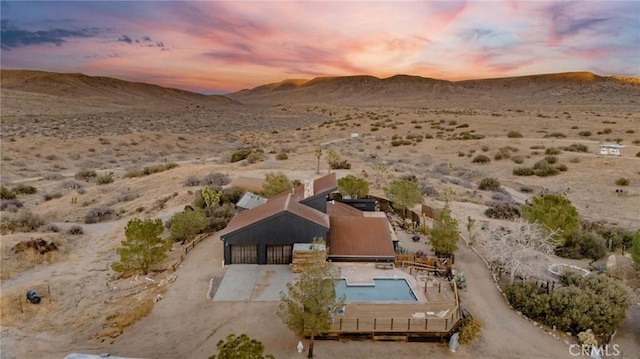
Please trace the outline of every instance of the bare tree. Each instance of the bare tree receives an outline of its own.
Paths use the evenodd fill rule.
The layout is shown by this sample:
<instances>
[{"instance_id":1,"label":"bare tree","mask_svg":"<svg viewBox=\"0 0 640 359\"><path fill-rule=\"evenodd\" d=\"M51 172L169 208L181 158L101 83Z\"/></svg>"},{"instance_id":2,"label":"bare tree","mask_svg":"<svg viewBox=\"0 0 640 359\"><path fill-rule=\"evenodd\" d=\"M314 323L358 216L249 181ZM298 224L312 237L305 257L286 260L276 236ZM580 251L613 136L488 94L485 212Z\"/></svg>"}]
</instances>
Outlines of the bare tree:
<instances>
[{"instance_id":1,"label":"bare tree","mask_svg":"<svg viewBox=\"0 0 640 359\"><path fill-rule=\"evenodd\" d=\"M548 232L541 225L520 219L501 226L492 226L489 230L488 234L478 241L479 247L489 262L497 263L510 274L510 279L512 283L516 276L524 278L538 276L545 271L546 265L554 251L554 244L559 231Z\"/></svg>"}]
</instances>

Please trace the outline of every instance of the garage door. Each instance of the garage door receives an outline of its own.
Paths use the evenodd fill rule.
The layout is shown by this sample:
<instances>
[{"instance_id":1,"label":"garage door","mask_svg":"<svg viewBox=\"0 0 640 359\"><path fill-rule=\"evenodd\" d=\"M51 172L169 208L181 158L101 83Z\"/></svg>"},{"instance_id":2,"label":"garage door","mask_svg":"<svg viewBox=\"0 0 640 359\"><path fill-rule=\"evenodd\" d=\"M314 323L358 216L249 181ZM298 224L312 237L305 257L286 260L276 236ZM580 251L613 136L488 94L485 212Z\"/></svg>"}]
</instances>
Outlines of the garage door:
<instances>
[{"instance_id":1,"label":"garage door","mask_svg":"<svg viewBox=\"0 0 640 359\"><path fill-rule=\"evenodd\" d=\"M292 261L292 245L267 245L266 250L267 248L267 264L290 264Z\"/></svg>"},{"instance_id":2,"label":"garage door","mask_svg":"<svg viewBox=\"0 0 640 359\"><path fill-rule=\"evenodd\" d=\"M257 245L231 245L231 264L257 264Z\"/></svg>"}]
</instances>

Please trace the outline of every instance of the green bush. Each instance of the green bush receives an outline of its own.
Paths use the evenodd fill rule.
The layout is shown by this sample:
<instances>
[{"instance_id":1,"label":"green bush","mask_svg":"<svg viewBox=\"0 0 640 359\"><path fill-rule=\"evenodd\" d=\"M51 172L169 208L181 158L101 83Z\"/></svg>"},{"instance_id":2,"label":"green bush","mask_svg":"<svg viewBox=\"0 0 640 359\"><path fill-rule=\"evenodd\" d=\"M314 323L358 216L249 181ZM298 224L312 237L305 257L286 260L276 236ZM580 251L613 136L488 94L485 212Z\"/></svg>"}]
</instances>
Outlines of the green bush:
<instances>
[{"instance_id":1,"label":"green bush","mask_svg":"<svg viewBox=\"0 0 640 359\"><path fill-rule=\"evenodd\" d=\"M607 252L606 243L602 236L595 232L588 232L576 231L566 239L565 245L556 248L556 255L566 258L579 259L588 258L594 261L599 259L605 256Z\"/></svg>"},{"instance_id":2,"label":"green bush","mask_svg":"<svg viewBox=\"0 0 640 359\"><path fill-rule=\"evenodd\" d=\"M619 177L615 182L616 185L619 186L628 186L630 182L629 179L628 179L624 177Z\"/></svg>"},{"instance_id":3,"label":"green bush","mask_svg":"<svg viewBox=\"0 0 640 359\"><path fill-rule=\"evenodd\" d=\"M557 175L560 172L559 169L555 167L548 164L544 164L539 166L535 170L535 175L541 177L545 177Z\"/></svg>"},{"instance_id":4,"label":"green bush","mask_svg":"<svg viewBox=\"0 0 640 359\"><path fill-rule=\"evenodd\" d=\"M523 136L520 132L516 131L509 131L507 135L508 138L522 138Z\"/></svg>"},{"instance_id":5,"label":"green bush","mask_svg":"<svg viewBox=\"0 0 640 359\"><path fill-rule=\"evenodd\" d=\"M527 167L517 167L512 171L513 175L522 176L531 176L535 174L535 170L533 168Z\"/></svg>"},{"instance_id":6,"label":"green bush","mask_svg":"<svg viewBox=\"0 0 640 359\"><path fill-rule=\"evenodd\" d=\"M25 195L38 193L37 192L37 188L33 186L21 184L17 184L19 185L14 186L12 190L14 194L25 194Z\"/></svg>"},{"instance_id":7,"label":"green bush","mask_svg":"<svg viewBox=\"0 0 640 359\"><path fill-rule=\"evenodd\" d=\"M588 137L592 135L593 134L589 131L581 131L577 134L580 136L584 137Z\"/></svg>"},{"instance_id":8,"label":"green bush","mask_svg":"<svg viewBox=\"0 0 640 359\"><path fill-rule=\"evenodd\" d=\"M551 147L546 149L545 150L545 155L557 155L561 153L561 150L559 148Z\"/></svg>"},{"instance_id":9,"label":"green bush","mask_svg":"<svg viewBox=\"0 0 640 359\"><path fill-rule=\"evenodd\" d=\"M479 322L472 317L468 317L463 320L458 332L459 334L459 344L468 344L472 343L475 338L480 331L481 327Z\"/></svg>"},{"instance_id":10,"label":"green bush","mask_svg":"<svg viewBox=\"0 0 640 359\"><path fill-rule=\"evenodd\" d=\"M524 158L521 156L515 156L511 158L512 161L517 164L522 164L524 162Z\"/></svg>"},{"instance_id":11,"label":"green bush","mask_svg":"<svg viewBox=\"0 0 640 359\"><path fill-rule=\"evenodd\" d=\"M260 149L255 149L246 157L246 161L251 164L263 161L264 159L264 151Z\"/></svg>"},{"instance_id":12,"label":"green bush","mask_svg":"<svg viewBox=\"0 0 640 359\"><path fill-rule=\"evenodd\" d=\"M568 169L567 165L563 164L559 164L554 167L561 172L566 172Z\"/></svg>"},{"instance_id":13,"label":"green bush","mask_svg":"<svg viewBox=\"0 0 640 359\"><path fill-rule=\"evenodd\" d=\"M505 293L507 299L514 309L521 312L531 319L539 321L549 326L555 326L558 330L571 333L575 335L591 328L595 334L612 334L624 319L629 302L626 290L613 279L603 275L591 275L584 277L576 275L570 275L561 278L562 286L553 290L548 293L533 283L511 285L506 288Z\"/></svg>"},{"instance_id":14,"label":"green bush","mask_svg":"<svg viewBox=\"0 0 640 359\"><path fill-rule=\"evenodd\" d=\"M41 217L27 209L20 209L16 215L12 216L3 215L0 221L0 232L4 234L10 232L32 232L37 230L37 229L45 224Z\"/></svg>"},{"instance_id":15,"label":"green bush","mask_svg":"<svg viewBox=\"0 0 640 359\"><path fill-rule=\"evenodd\" d=\"M283 161L288 159L288 157L287 153L282 152L280 153L276 156L276 160L281 161Z\"/></svg>"},{"instance_id":16,"label":"green bush","mask_svg":"<svg viewBox=\"0 0 640 359\"><path fill-rule=\"evenodd\" d=\"M475 156L472 161L472 163L476 163L485 164L490 162L491 161L490 158L485 155L480 154L480 155Z\"/></svg>"},{"instance_id":17,"label":"green bush","mask_svg":"<svg viewBox=\"0 0 640 359\"><path fill-rule=\"evenodd\" d=\"M483 178L480 182L478 188L481 190L495 191L495 190L499 189L501 184L500 183L498 179L494 178L486 177L488 178Z\"/></svg>"}]
</instances>

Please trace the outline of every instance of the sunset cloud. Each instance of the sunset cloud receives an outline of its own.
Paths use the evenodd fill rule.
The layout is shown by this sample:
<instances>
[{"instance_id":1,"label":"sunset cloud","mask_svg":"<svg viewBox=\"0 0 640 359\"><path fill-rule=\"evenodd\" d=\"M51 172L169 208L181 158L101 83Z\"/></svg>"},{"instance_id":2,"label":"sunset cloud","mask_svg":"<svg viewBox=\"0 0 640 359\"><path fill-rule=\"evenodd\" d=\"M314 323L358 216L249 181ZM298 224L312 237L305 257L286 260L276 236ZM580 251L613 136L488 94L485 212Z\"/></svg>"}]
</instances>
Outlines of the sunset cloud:
<instances>
[{"instance_id":1,"label":"sunset cloud","mask_svg":"<svg viewBox=\"0 0 640 359\"><path fill-rule=\"evenodd\" d=\"M637 20L640 3L629 1L437 1L403 2L297 2L130 1L124 2L101 1L36 2L2 2L2 67L85 73L153 83L204 92L234 91L288 78L310 78L320 76L367 75L387 77L398 73L455 80L569 71L593 71L601 75L640 76L640 26Z\"/></svg>"}]
</instances>

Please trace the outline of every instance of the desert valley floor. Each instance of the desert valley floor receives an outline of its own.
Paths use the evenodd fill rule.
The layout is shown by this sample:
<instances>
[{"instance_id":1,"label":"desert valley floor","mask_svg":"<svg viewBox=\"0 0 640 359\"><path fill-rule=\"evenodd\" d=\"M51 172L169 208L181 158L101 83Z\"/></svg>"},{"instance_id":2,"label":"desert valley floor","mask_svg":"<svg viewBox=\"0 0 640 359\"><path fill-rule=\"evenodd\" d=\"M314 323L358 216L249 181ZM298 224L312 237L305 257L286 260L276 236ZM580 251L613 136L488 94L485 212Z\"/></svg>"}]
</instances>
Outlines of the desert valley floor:
<instances>
[{"instance_id":1,"label":"desert valley floor","mask_svg":"<svg viewBox=\"0 0 640 359\"><path fill-rule=\"evenodd\" d=\"M415 176L429 206L442 207L445 194L451 196L453 213L462 223L469 217L489 222L483 213L491 196L476 188L483 177L496 177L512 196L526 200L530 196L546 192L566 194L583 218L637 231L640 223L640 79L604 78L587 73L578 73L462 82L458 83L405 76L381 80L368 77L329 78L307 83L282 82L223 96L207 96L142 84L79 75L2 70L1 183L8 188L20 184L36 186L38 193L18 196L22 206L59 231L3 232L1 244L1 358L61 358L72 351L149 358L205 358L215 353L217 341L232 333L246 333L264 343L268 352L279 358L302 358L294 348L298 340L275 315L279 302L212 302L208 295L224 275L221 240L214 234L197 245L175 271L167 270L144 276L118 278L110 268L130 217L168 219L193 201L195 188L185 185L186 179L221 172L234 179L282 171L291 179L308 180L316 178L316 148L333 149L352 165L350 170L337 170L338 177L351 174L370 180L372 193L382 196L385 183L403 176ZM485 264L471 249L461 243L455 266L466 274L470 286L461 293L462 304L484 325L477 341L453 354L445 344L349 341L317 341L316 358L412 358L421 357L498 358L572 358L564 338L558 340L511 310L497 289ZM640 285L637 277L629 280L631 305L614 341L623 349L620 357L637 359L640 352ZM567 170L550 177L513 175L515 167L534 165L550 149L557 150L557 159ZM59 250L46 256L18 256L12 249L17 242L37 238L55 242ZM101 175L112 173L113 182L104 185L73 179L80 170L92 170ZM232 152L245 148L261 150L257 160L230 163ZM112 209L111 217L98 223L84 223L91 210L103 207ZM28 305L22 298L28 289L49 293L40 306ZM126 173L174 162L173 168L146 176L130 177ZM622 143L622 156L603 156L598 153L601 143ZM379 187L374 185L376 162L387 166ZM168 267L179 258L183 248L177 243L166 262ZM66 230L78 224L84 229L82 235L69 235ZM630 260L618 254L619 269L630 267ZM413 250L422 249L421 244L408 241L404 245ZM488 163L472 162L481 153L490 159ZM616 186L617 178L629 179L628 186ZM587 151L571 151L573 145L586 145ZM319 171L328 172L327 162L322 158ZM588 261L562 260L571 264L588 265ZM17 215L3 208L2 217Z\"/></svg>"}]
</instances>

